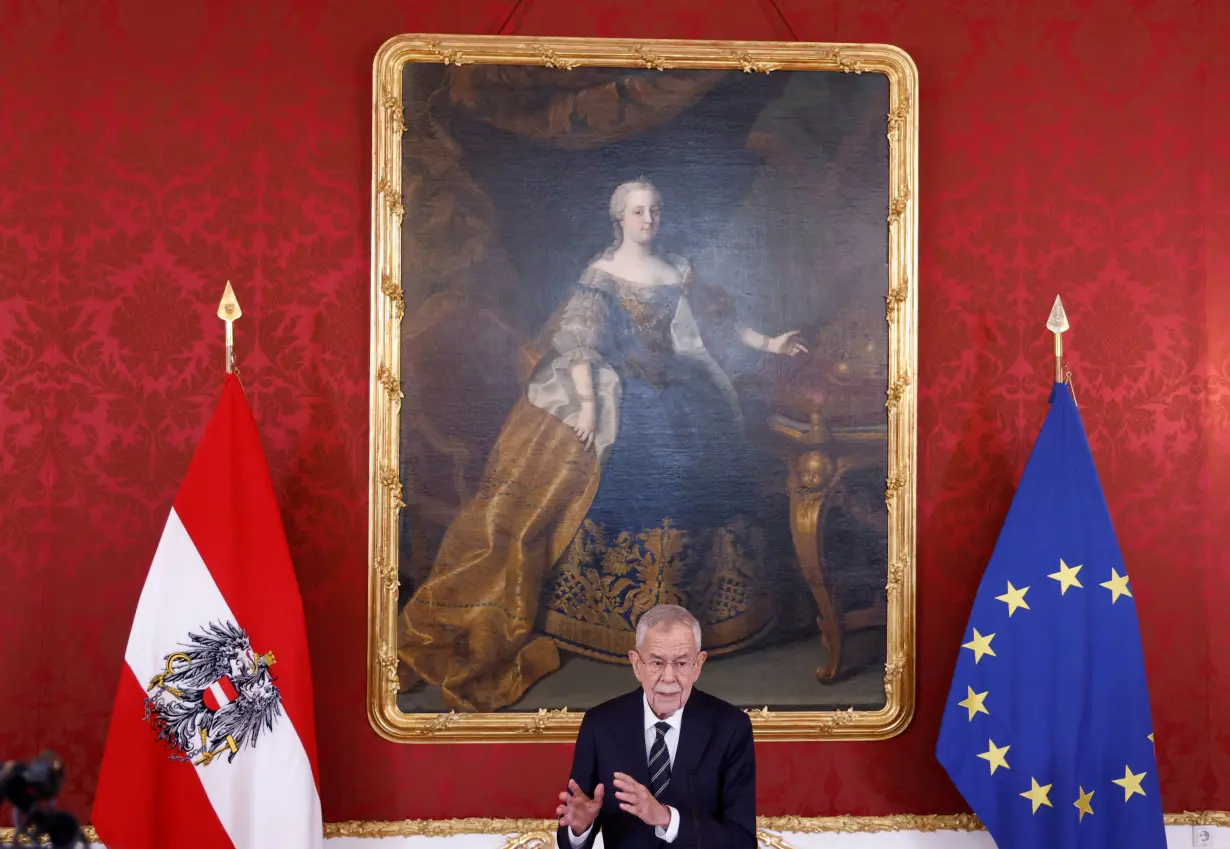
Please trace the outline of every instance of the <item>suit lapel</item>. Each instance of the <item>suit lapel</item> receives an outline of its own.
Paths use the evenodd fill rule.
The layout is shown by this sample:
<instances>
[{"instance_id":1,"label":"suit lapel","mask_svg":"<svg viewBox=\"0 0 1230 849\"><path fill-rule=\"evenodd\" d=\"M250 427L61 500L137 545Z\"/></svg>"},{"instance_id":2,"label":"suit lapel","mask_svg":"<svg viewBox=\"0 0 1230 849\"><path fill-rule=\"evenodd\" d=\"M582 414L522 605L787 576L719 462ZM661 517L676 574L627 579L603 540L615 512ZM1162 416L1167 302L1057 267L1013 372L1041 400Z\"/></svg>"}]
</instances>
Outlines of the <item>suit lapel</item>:
<instances>
[{"instance_id":1,"label":"suit lapel","mask_svg":"<svg viewBox=\"0 0 1230 849\"><path fill-rule=\"evenodd\" d=\"M628 753L629 775L640 784L648 786L649 778L645 739L643 693L639 689L629 700L624 719L620 724L621 736L619 743L621 750Z\"/></svg>"},{"instance_id":2,"label":"suit lapel","mask_svg":"<svg viewBox=\"0 0 1230 849\"><path fill-rule=\"evenodd\" d=\"M689 775L694 773L707 747L713 731L713 719L708 700L702 692L694 691L684 711L680 732L680 741L672 769L671 787L681 798L690 793L689 782Z\"/></svg>"}]
</instances>

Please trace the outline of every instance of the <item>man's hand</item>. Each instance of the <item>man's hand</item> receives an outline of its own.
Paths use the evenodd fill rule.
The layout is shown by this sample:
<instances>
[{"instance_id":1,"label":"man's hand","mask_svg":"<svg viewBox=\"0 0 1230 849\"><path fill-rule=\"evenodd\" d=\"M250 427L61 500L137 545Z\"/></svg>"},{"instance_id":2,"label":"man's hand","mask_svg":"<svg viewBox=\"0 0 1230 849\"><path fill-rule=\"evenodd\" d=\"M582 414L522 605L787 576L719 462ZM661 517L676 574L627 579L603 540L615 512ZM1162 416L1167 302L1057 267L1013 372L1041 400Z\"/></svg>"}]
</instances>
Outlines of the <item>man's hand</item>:
<instances>
[{"instance_id":1,"label":"man's hand","mask_svg":"<svg viewBox=\"0 0 1230 849\"><path fill-rule=\"evenodd\" d=\"M598 784L592 799L585 794L574 780L570 779L567 791L559 793L559 798L561 802L556 811L560 826L568 826L575 837L583 834L593 823L601 808L604 795L604 788L602 784Z\"/></svg>"},{"instance_id":2,"label":"man's hand","mask_svg":"<svg viewBox=\"0 0 1230 849\"><path fill-rule=\"evenodd\" d=\"M615 772L614 783L617 790L616 797L620 802L620 809L635 815L649 826L667 828L670 823L670 810L657 800L649 790L626 774Z\"/></svg>"}]
</instances>

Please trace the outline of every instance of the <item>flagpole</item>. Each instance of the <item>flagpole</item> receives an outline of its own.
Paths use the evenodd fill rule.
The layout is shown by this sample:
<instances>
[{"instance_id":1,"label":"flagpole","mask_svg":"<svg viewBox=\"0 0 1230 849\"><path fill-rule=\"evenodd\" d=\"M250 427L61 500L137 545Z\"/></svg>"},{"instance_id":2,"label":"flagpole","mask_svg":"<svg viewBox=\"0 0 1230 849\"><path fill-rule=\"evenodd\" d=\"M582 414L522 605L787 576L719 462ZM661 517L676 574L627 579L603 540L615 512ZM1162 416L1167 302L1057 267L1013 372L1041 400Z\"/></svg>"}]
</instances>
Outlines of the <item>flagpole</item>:
<instances>
[{"instance_id":1,"label":"flagpole","mask_svg":"<svg viewBox=\"0 0 1230 849\"><path fill-rule=\"evenodd\" d=\"M233 373L234 361L233 349L234 345L233 327L234 321L242 317L242 311L236 298L231 284L228 279L223 296L218 308L217 316L225 322L225 369L228 374Z\"/></svg>"},{"instance_id":2,"label":"flagpole","mask_svg":"<svg viewBox=\"0 0 1230 849\"><path fill-rule=\"evenodd\" d=\"M1062 334L1069 329L1069 323L1060 296L1057 295L1047 322L1047 328L1054 334L1055 376L1055 383L1064 383L1064 377L1062 357L1063 351Z\"/></svg>"}]
</instances>

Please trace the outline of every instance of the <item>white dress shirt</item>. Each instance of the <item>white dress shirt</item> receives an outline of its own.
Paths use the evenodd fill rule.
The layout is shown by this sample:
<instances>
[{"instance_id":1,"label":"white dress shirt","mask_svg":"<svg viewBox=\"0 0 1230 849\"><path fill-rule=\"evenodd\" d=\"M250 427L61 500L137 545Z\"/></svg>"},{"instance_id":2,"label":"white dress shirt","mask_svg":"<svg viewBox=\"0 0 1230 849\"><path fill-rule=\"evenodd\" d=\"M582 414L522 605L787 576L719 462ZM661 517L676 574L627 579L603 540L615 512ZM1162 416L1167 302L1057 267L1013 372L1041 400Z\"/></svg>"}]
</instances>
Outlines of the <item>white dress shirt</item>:
<instances>
[{"instance_id":1,"label":"white dress shirt","mask_svg":"<svg viewBox=\"0 0 1230 849\"><path fill-rule=\"evenodd\" d=\"M680 709L664 720L671 726L664 734L668 757L671 763L673 780L673 768L680 737L683 709ZM656 724L660 721L650 707L646 696L642 693L645 749L647 759L657 736ZM667 827L655 826L655 836L667 843L673 842L678 833L680 824L679 813L673 806L667 806L670 816ZM577 849L584 845L593 827L593 824L580 835L574 835L570 827L568 833L572 848ZM616 788L611 787L606 792L613 794Z\"/></svg>"}]
</instances>

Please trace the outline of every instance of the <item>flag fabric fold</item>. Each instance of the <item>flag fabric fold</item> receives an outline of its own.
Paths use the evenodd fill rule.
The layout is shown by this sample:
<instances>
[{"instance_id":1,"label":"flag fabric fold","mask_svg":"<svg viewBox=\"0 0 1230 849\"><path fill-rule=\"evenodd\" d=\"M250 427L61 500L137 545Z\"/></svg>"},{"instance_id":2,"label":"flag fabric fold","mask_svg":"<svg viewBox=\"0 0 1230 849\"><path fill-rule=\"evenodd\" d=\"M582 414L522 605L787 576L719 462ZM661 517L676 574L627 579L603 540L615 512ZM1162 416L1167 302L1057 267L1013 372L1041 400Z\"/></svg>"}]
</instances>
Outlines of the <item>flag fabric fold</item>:
<instances>
[{"instance_id":1,"label":"flag fabric fold","mask_svg":"<svg viewBox=\"0 0 1230 849\"><path fill-rule=\"evenodd\" d=\"M1164 849L1166 843L1143 653L1134 596L1080 416L1067 385L1055 383L1048 412L973 603L944 712L936 752L939 761L1001 849Z\"/></svg>"},{"instance_id":2,"label":"flag fabric fold","mask_svg":"<svg viewBox=\"0 0 1230 849\"><path fill-rule=\"evenodd\" d=\"M112 849L267 849L319 849L323 844L311 674L301 598L257 426L237 377L227 374L219 403L208 423L174 502L143 586L126 647L91 818L101 841Z\"/></svg>"}]
</instances>

